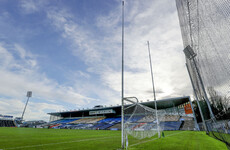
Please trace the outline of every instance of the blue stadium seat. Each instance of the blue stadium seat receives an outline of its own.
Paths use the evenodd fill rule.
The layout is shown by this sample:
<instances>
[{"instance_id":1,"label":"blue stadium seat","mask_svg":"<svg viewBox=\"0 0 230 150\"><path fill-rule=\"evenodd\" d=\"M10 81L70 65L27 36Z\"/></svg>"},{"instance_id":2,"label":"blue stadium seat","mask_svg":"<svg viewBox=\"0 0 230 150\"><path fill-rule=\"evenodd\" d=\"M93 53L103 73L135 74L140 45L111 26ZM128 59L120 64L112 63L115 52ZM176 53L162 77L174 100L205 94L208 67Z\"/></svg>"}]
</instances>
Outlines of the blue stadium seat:
<instances>
[{"instance_id":1,"label":"blue stadium seat","mask_svg":"<svg viewBox=\"0 0 230 150\"><path fill-rule=\"evenodd\" d=\"M161 128L163 128L165 130L179 130L182 123L183 122L177 121L170 121L166 122L161 122L160 124Z\"/></svg>"}]
</instances>

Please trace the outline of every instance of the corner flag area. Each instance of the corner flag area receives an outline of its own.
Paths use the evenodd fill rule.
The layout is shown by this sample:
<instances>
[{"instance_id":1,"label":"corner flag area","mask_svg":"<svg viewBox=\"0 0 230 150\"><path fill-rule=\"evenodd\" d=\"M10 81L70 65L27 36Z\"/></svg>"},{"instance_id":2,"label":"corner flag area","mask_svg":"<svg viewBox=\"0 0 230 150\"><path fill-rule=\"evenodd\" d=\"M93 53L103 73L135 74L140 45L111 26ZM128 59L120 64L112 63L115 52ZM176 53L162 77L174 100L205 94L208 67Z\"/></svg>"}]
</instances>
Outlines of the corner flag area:
<instances>
[{"instance_id":1,"label":"corner flag area","mask_svg":"<svg viewBox=\"0 0 230 150\"><path fill-rule=\"evenodd\" d=\"M57 129L59 130L51 129L46 129L24 128L0 128L0 150L34 150L38 149L51 150L77 150L118 150L122 148L120 148L121 138L120 140L121 133L120 131L98 130L73 130ZM164 137L159 139L155 136L151 138L147 138L139 140L129 137L128 146L128 150L168 150L172 149L177 150L216 150L228 150L225 144L213 138L208 136L205 132L189 131L164 131Z\"/></svg>"}]
</instances>

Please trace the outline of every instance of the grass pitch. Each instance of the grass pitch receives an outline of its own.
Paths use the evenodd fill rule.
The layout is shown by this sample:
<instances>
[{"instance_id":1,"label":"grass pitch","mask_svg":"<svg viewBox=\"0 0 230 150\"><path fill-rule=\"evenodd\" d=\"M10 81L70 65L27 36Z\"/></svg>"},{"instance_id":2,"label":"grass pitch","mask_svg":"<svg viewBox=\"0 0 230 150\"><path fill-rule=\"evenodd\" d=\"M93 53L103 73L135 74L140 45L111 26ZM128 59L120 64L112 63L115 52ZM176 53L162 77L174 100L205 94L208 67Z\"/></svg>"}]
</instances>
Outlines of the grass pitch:
<instances>
[{"instance_id":1,"label":"grass pitch","mask_svg":"<svg viewBox=\"0 0 230 150\"><path fill-rule=\"evenodd\" d=\"M57 129L43 129L21 128L5 128L1 127L0 130L0 150L39 150L116 150L120 149L121 141L121 131L91 130L79 130ZM139 140L129 137L129 150L171 150L169 149L176 150L227 150L225 144L206 135L205 132L183 131L164 131L165 137L160 139L155 137Z\"/></svg>"}]
</instances>

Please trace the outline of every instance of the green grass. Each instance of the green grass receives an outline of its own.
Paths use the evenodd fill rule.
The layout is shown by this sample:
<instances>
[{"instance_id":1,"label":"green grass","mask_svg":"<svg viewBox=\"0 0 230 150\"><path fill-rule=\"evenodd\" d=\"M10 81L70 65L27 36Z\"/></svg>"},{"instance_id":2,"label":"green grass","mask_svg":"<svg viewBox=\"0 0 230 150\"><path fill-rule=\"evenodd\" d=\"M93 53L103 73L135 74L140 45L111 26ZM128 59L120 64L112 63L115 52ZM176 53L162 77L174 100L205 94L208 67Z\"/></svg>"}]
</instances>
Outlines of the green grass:
<instances>
[{"instance_id":1,"label":"green grass","mask_svg":"<svg viewBox=\"0 0 230 150\"><path fill-rule=\"evenodd\" d=\"M214 132L209 132L210 136L215 138L219 138L217 139L228 141L226 142L230 143L230 134L228 134L220 132L216 132L212 131Z\"/></svg>"},{"instance_id":2,"label":"green grass","mask_svg":"<svg viewBox=\"0 0 230 150\"><path fill-rule=\"evenodd\" d=\"M79 130L57 129L43 129L21 128L0 128L0 150L8 150L12 149L19 150L17 149L26 150L66 150L64 149L73 150L115 150L120 149L121 141L120 139L121 133L120 131L90 130ZM165 150L186 150L200 150L227 150L225 144L208 136L204 132L182 131L165 131L165 138L158 139L155 137L139 140L129 137L129 150Z\"/></svg>"}]
</instances>

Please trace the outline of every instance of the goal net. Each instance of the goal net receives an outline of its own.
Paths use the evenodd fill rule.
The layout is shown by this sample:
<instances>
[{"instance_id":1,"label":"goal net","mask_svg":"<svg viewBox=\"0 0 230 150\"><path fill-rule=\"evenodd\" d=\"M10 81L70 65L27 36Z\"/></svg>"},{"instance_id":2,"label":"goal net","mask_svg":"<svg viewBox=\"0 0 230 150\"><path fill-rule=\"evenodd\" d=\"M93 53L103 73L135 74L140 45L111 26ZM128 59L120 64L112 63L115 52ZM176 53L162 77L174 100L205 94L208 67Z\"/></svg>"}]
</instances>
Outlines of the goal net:
<instances>
[{"instance_id":1,"label":"goal net","mask_svg":"<svg viewBox=\"0 0 230 150\"><path fill-rule=\"evenodd\" d=\"M124 126L124 131L126 136L129 135L133 136L134 138L141 139L153 137L156 134L164 129L164 123L160 123L164 121L165 111L158 111L158 117L156 117L156 110L138 103L138 99L134 97L130 97L128 98L124 98L125 103L124 110L124 121L125 119Z\"/></svg>"},{"instance_id":2,"label":"goal net","mask_svg":"<svg viewBox=\"0 0 230 150\"><path fill-rule=\"evenodd\" d=\"M197 100L197 104L203 104L202 112L204 116L200 125L200 129L205 129L211 136L225 142L226 144L230 146L230 108L230 59L230 29L229 24L230 26L230 5L229 0L176 0L176 4L179 18L183 42L185 48L189 45L197 56L193 59L185 58L194 88L194 93ZM206 105L208 109L205 109Z\"/></svg>"}]
</instances>

